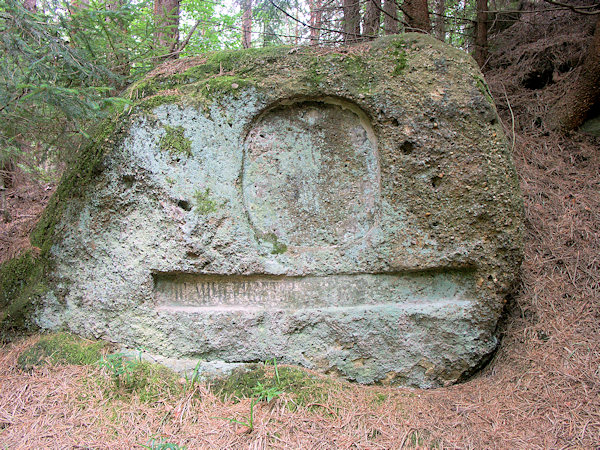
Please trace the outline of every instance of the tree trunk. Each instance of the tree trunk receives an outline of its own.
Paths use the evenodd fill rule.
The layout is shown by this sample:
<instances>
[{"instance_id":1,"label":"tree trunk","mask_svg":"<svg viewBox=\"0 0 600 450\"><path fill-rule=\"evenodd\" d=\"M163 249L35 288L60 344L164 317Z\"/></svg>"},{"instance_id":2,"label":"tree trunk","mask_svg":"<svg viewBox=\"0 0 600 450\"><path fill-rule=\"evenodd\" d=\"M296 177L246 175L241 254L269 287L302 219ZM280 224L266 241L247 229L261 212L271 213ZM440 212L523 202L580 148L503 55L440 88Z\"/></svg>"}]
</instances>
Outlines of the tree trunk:
<instances>
[{"instance_id":1,"label":"tree trunk","mask_svg":"<svg viewBox=\"0 0 600 450\"><path fill-rule=\"evenodd\" d=\"M246 49L251 47L252 39L251 29L252 29L252 0L244 0L243 4L242 21L242 47Z\"/></svg>"},{"instance_id":2,"label":"tree trunk","mask_svg":"<svg viewBox=\"0 0 600 450\"><path fill-rule=\"evenodd\" d=\"M446 32L445 25L445 0L436 0L435 9L436 14L434 22L435 26L435 34L436 38L443 42L445 41L445 36Z\"/></svg>"},{"instance_id":3,"label":"tree trunk","mask_svg":"<svg viewBox=\"0 0 600 450\"><path fill-rule=\"evenodd\" d=\"M487 0L476 0L476 29L475 36L474 57L480 68L482 68L487 60L488 56L487 36L488 24L488 4Z\"/></svg>"},{"instance_id":4,"label":"tree trunk","mask_svg":"<svg viewBox=\"0 0 600 450\"><path fill-rule=\"evenodd\" d=\"M23 5L25 9L31 12L35 12L37 11L37 7L36 0L24 0Z\"/></svg>"},{"instance_id":5,"label":"tree trunk","mask_svg":"<svg viewBox=\"0 0 600 450\"><path fill-rule=\"evenodd\" d=\"M13 187L13 185L15 166L13 161L10 157L0 163L0 189L9 189Z\"/></svg>"},{"instance_id":6,"label":"tree trunk","mask_svg":"<svg viewBox=\"0 0 600 450\"><path fill-rule=\"evenodd\" d=\"M120 84L116 88L117 92L122 90L128 83L128 79L130 75L131 66L129 56L129 52L124 43L128 33L127 25L119 24L117 26L118 32L113 34L113 45L111 49L114 54L111 66L111 70L122 77ZM110 0L105 3L107 10L115 11L123 7L124 3L124 0Z\"/></svg>"},{"instance_id":7,"label":"tree trunk","mask_svg":"<svg viewBox=\"0 0 600 450\"><path fill-rule=\"evenodd\" d=\"M156 41L159 47L165 49L167 53L169 53L176 48L179 37L179 0L154 0L154 15L157 28L156 35Z\"/></svg>"},{"instance_id":8,"label":"tree trunk","mask_svg":"<svg viewBox=\"0 0 600 450\"><path fill-rule=\"evenodd\" d=\"M320 29L322 25L322 16L323 12L322 5L322 0L309 0L310 12L310 23L311 27L310 32L310 39L311 45L315 46L319 44L320 33Z\"/></svg>"},{"instance_id":9,"label":"tree trunk","mask_svg":"<svg viewBox=\"0 0 600 450\"><path fill-rule=\"evenodd\" d=\"M380 25L381 15L381 0L367 0L366 10L364 18L363 31L363 36L367 39L374 39L378 34Z\"/></svg>"},{"instance_id":10,"label":"tree trunk","mask_svg":"<svg viewBox=\"0 0 600 450\"><path fill-rule=\"evenodd\" d=\"M596 23L595 30L592 42L587 52L585 59L578 77L575 81L573 86L558 102L551 110L548 117L547 122L550 128L554 130L564 132L572 130L580 126L586 119L588 114L594 105L600 103L600 18L598 18Z\"/></svg>"},{"instance_id":11,"label":"tree trunk","mask_svg":"<svg viewBox=\"0 0 600 450\"><path fill-rule=\"evenodd\" d=\"M463 48L467 53L471 53L473 45L473 27L467 26L462 30L454 30L460 35L462 33L464 36ZM461 22L466 23L470 23L468 9L470 5L470 2L466 1L461 4L460 13L457 12Z\"/></svg>"},{"instance_id":12,"label":"tree trunk","mask_svg":"<svg viewBox=\"0 0 600 450\"><path fill-rule=\"evenodd\" d=\"M349 44L354 43L358 41L360 37L360 7L359 0L343 0L344 28L344 43Z\"/></svg>"},{"instance_id":13,"label":"tree trunk","mask_svg":"<svg viewBox=\"0 0 600 450\"><path fill-rule=\"evenodd\" d=\"M395 0L383 0L384 20L384 31L386 35L395 34L399 33L399 22L397 16L397 6Z\"/></svg>"},{"instance_id":14,"label":"tree trunk","mask_svg":"<svg viewBox=\"0 0 600 450\"><path fill-rule=\"evenodd\" d=\"M293 45L298 46L300 43L300 32L299 23L297 20L295 23L295 38L294 40L295 44ZM300 13L300 8L299 5L296 11L296 17L300 17L301 11Z\"/></svg>"},{"instance_id":15,"label":"tree trunk","mask_svg":"<svg viewBox=\"0 0 600 450\"><path fill-rule=\"evenodd\" d=\"M402 10L404 14L408 30L406 31L413 31L425 33L431 33L431 25L428 8L427 0L405 0L402 6Z\"/></svg>"}]
</instances>

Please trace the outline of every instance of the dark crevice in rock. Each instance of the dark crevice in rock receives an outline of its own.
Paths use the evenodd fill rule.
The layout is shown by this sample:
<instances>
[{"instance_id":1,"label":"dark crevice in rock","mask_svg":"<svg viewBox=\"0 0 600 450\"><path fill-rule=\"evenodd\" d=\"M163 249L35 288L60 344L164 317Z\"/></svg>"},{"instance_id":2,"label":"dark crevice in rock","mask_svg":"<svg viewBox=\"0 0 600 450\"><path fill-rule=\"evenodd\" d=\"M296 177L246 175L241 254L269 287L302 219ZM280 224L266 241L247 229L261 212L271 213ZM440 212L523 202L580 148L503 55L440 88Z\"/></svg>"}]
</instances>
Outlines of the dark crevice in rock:
<instances>
[{"instance_id":1,"label":"dark crevice in rock","mask_svg":"<svg viewBox=\"0 0 600 450\"><path fill-rule=\"evenodd\" d=\"M189 201L185 200L180 200L177 202L177 206L186 211L191 211L192 207L192 206Z\"/></svg>"},{"instance_id":2,"label":"dark crevice in rock","mask_svg":"<svg viewBox=\"0 0 600 450\"><path fill-rule=\"evenodd\" d=\"M409 155L414 151L415 147L415 143L411 141L404 141L400 146L399 148L402 153L406 155Z\"/></svg>"},{"instance_id":3,"label":"dark crevice in rock","mask_svg":"<svg viewBox=\"0 0 600 450\"><path fill-rule=\"evenodd\" d=\"M443 179L443 178L437 175L433 177L432 176L431 182L433 187L436 189L439 187Z\"/></svg>"}]
</instances>

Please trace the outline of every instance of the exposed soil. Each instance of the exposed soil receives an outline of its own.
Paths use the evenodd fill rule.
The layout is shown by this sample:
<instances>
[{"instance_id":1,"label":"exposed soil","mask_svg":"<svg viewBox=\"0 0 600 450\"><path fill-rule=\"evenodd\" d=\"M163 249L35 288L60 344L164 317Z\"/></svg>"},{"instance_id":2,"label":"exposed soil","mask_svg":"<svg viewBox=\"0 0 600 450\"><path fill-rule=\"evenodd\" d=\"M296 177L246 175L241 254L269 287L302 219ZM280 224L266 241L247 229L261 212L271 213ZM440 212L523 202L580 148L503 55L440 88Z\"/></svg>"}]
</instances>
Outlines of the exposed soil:
<instances>
[{"instance_id":1,"label":"exposed soil","mask_svg":"<svg viewBox=\"0 0 600 450\"><path fill-rule=\"evenodd\" d=\"M32 248L29 239L29 234L35 225L41 213L47 204L54 190L54 186L50 184L44 184L17 170L12 188L0 192L0 263L17 256L24 251Z\"/></svg>"}]
</instances>

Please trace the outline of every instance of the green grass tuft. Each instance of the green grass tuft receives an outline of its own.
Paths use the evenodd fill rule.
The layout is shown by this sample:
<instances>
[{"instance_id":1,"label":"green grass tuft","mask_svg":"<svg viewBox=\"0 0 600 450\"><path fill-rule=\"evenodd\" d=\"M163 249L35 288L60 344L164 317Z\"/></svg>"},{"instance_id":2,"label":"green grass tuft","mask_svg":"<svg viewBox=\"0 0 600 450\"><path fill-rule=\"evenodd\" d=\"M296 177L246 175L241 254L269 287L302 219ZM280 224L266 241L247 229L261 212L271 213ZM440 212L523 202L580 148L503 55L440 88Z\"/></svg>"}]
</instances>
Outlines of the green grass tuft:
<instances>
[{"instance_id":1,"label":"green grass tuft","mask_svg":"<svg viewBox=\"0 0 600 450\"><path fill-rule=\"evenodd\" d=\"M139 444L144 448L154 450L185 450L186 448L174 443L167 442L162 439L158 439L153 438L148 445Z\"/></svg>"},{"instance_id":2,"label":"green grass tuft","mask_svg":"<svg viewBox=\"0 0 600 450\"><path fill-rule=\"evenodd\" d=\"M108 385L99 380L99 384L104 384L105 391L112 397L127 399L133 394L137 394L140 400L145 403L151 403L180 395L186 388L186 384L181 382L181 377L170 369L162 365L145 361L133 360L120 353L116 353L107 356L101 360L100 364L109 376L110 381Z\"/></svg>"},{"instance_id":3,"label":"green grass tuft","mask_svg":"<svg viewBox=\"0 0 600 450\"><path fill-rule=\"evenodd\" d=\"M380 405L385 403L388 399L388 397L386 394L380 393L376 393L373 399L373 401L376 405Z\"/></svg>"}]
</instances>

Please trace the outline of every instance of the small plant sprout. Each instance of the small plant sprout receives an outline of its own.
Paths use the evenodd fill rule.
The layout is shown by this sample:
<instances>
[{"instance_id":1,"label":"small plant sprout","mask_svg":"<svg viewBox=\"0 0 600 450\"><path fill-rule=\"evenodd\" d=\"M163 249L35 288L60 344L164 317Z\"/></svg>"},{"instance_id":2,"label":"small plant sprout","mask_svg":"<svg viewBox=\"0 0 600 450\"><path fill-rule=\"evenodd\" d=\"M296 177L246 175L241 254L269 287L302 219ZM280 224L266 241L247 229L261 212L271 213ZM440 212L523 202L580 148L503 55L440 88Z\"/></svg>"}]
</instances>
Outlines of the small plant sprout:
<instances>
[{"instance_id":1,"label":"small plant sprout","mask_svg":"<svg viewBox=\"0 0 600 450\"><path fill-rule=\"evenodd\" d=\"M193 387L200 377L201 367L202 359L198 360L190 378L189 379L187 374L186 372L185 378L188 383L189 383L190 387Z\"/></svg>"},{"instance_id":2,"label":"small plant sprout","mask_svg":"<svg viewBox=\"0 0 600 450\"><path fill-rule=\"evenodd\" d=\"M254 408L256 404L264 400L268 403L277 398L285 392L282 390L280 377L276 359L273 357L273 363L275 374L276 383L275 386L269 386L258 381L252 389L253 396L251 399L249 415L247 421L242 421L231 418L219 418L221 419L247 427L249 432L253 431L254 425Z\"/></svg>"},{"instance_id":3,"label":"small plant sprout","mask_svg":"<svg viewBox=\"0 0 600 450\"><path fill-rule=\"evenodd\" d=\"M145 348L143 346L140 346L136 348L138 360L141 364L142 360L143 353L145 350Z\"/></svg>"},{"instance_id":4,"label":"small plant sprout","mask_svg":"<svg viewBox=\"0 0 600 450\"><path fill-rule=\"evenodd\" d=\"M226 420L233 423L244 426L248 428L248 432L252 432L254 428L254 407L260 400L253 398L251 400L249 413L248 418L246 421L234 419L235 418L219 417L215 417L218 419Z\"/></svg>"},{"instance_id":5,"label":"small plant sprout","mask_svg":"<svg viewBox=\"0 0 600 450\"><path fill-rule=\"evenodd\" d=\"M275 373L276 379L278 386L280 383L280 378L278 369L277 364L276 358L273 358L273 362Z\"/></svg>"},{"instance_id":6,"label":"small plant sprout","mask_svg":"<svg viewBox=\"0 0 600 450\"><path fill-rule=\"evenodd\" d=\"M131 377L134 370L138 363L139 362L128 360L123 353L114 353L101 358L99 362L100 367L107 369L111 377L119 387L122 383L129 384L131 381Z\"/></svg>"},{"instance_id":7,"label":"small plant sprout","mask_svg":"<svg viewBox=\"0 0 600 450\"><path fill-rule=\"evenodd\" d=\"M187 448L178 445L178 444L166 442L161 439L152 438L148 445L139 444L144 448L154 450L184 450Z\"/></svg>"},{"instance_id":8,"label":"small plant sprout","mask_svg":"<svg viewBox=\"0 0 600 450\"><path fill-rule=\"evenodd\" d=\"M259 382L258 382L256 386L252 389L257 398L258 401L266 400L268 402L275 398L279 397L283 392L276 386L268 387Z\"/></svg>"}]
</instances>

